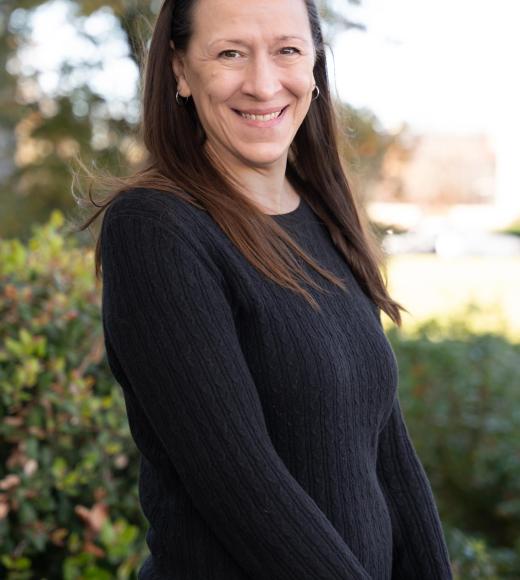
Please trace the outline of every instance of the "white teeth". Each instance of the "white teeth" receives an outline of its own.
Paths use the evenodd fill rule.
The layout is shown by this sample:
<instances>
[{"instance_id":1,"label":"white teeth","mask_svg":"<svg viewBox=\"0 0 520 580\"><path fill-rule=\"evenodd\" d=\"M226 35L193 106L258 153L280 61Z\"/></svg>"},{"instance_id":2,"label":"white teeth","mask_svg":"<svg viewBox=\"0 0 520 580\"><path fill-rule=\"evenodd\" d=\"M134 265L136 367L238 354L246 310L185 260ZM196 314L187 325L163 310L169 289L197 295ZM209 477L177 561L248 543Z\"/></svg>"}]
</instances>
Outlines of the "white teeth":
<instances>
[{"instance_id":1,"label":"white teeth","mask_svg":"<svg viewBox=\"0 0 520 580\"><path fill-rule=\"evenodd\" d=\"M279 111L274 113L265 115L254 115L246 113L241 113L241 115L245 118L250 120L263 121L269 121L274 119L278 117L281 113L281 111Z\"/></svg>"}]
</instances>

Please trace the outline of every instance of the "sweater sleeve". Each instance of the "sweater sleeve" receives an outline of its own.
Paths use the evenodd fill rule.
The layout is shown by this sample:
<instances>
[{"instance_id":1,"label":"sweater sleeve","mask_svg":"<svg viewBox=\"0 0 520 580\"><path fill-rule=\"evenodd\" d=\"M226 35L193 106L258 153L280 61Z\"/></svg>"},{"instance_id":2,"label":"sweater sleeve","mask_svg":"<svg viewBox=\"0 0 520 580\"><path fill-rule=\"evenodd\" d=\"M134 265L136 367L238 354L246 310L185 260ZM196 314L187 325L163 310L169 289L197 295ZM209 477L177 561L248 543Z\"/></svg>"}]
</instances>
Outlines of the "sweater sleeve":
<instances>
[{"instance_id":1,"label":"sweater sleeve","mask_svg":"<svg viewBox=\"0 0 520 580\"><path fill-rule=\"evenodd\" d=\"M181 226L126 212L105 217L102 230L103 312L105 333L137 399L197 509L215 534L249 576L258 580L370 580L369 575L341 536L315 502L293 477L275 450L269 436L257 390L240 345L229 300L218 270L208 254Z\"/></svg>"},{"instance_id":2,"label":"sweater sleeve","mask_svg":"<svg viewBox=\"0 0 520 580\"><path fill-rule=\"evenodd\" d=\"M452 580L449 556L433 494L427 476L414 447L404 420L398 396L396 394L390 416L379 436L377 470L379 479L390 510L394 535L393 566L392 578L402 580L415 580L426 577L430 580Z\"/></svg>"}]
</instances>

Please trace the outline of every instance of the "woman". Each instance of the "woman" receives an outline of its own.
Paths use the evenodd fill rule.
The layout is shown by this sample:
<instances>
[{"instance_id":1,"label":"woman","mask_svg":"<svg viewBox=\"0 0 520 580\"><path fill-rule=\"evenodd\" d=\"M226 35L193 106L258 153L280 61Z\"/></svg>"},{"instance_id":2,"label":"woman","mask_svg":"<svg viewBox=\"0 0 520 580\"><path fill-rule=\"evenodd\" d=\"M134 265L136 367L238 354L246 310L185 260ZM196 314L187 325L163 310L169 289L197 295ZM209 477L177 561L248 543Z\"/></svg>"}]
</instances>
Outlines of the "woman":
<instances>
[{"instance_id":1,"label":"woman","mask_svg":"<svg viewBox=\"0 0 520 580\"><path fill-rule=\"evenodd\" d=\"M400 326L400 305L390 298L380 274L381 253L352 194L338 155L337 127L329 91L323 41L314 0L167 0L159 13L150 47L144 85L143 128L149 157L143 171L121 183L106 210L96 253L96 272L103 271L103 324L108 362L123 392L132 435L141 453L139 492L143 511L150 524L146 539L151 553L140 570L139 578L210 580L450 579L449 556L430 485L407 432L397 394L398 366L379 319L381 308Z\"/></svg>"}]
</instances>

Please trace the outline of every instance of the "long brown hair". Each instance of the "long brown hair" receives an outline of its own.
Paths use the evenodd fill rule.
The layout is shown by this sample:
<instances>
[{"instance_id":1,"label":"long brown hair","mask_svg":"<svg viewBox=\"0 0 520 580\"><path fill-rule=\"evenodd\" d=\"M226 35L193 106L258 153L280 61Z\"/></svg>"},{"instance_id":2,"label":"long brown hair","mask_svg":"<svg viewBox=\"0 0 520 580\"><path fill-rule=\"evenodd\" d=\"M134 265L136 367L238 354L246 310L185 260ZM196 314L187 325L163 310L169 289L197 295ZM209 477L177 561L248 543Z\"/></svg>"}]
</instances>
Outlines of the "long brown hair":
<instances>
[{"instance_id":1,"label":"long brown hair","mask_svg":"<svg viewBox=\"0 0 520 580\"><path fill-rule=\"evenodd\" d=\"M285 230L268 215L261 212L240 190L240 185L225 169L209 158L203 147L206 137L192 99L182 106L176 102L177 83L171 66L173 51L170 40L177 51L185 51L190 40L193 8L197 0L165 0L156 20L145 64L142 100L141 135L148 155L141 168L129 177L98 178L86 169L94 184L109 184L109 193L105 204L99 205L91 198L92 183L88 190L89 202L99 209L78 230L85 230L103 212L118 195L131 188L144 187L158 189L181 197L186 201L208 212L226 234L253 266L277 283L304 296L313 308L320 308L313 297L297 281L304 280L315 288L322 289L295 260L291 250L329 281L345 289L344 281L322 267L304 252ZM286 173L289 182L305 199L329 230L333 242L346 259L363 290L397 325L401 326L400 309L407 310L389 296L380 269L385 269L385 255L364 211L351 190L339 152L340 139L345 138L339 129L338 114L331 97L327 70L325 48L318 11L314 0L304 0L307 8L316 54L314 77L320 91L319 98L314 100L290 147ZM95 275L100 279L101 263L101 236L97 237L95 253Z\"/></svg>"}]
</instances>

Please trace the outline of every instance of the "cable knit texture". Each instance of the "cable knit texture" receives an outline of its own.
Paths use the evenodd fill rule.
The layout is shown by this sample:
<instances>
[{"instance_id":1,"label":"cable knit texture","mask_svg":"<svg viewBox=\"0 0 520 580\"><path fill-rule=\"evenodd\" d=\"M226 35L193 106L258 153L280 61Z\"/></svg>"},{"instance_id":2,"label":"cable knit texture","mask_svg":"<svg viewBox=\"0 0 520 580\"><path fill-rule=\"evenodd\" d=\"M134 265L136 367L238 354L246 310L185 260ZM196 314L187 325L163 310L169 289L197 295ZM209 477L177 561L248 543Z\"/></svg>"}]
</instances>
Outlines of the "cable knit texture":
<instances>
[{"instance_id":1,"label":"cable knit texture","mask_svg":"<svg viewBox=\"0 0 520 580\"><path fill-rule=\"evenodd\" d=\"M130 429L141 456L139 490L141 506L149 525L146 537L150 553L139 572L139 579L204 580L447 580L452 578L445 540L431 487L409 436L398 398L398 364L382 327L377 306L365 295L323 224L302 197L297 210L271 218L290 231L299 244L322 265L343 278L348 290L341 290L298 259L328 294L306 286L322 307L318 313L302 297L278 285L256 270L243 256L208 213L164 191L140 188L127 191L107 209L101 231L103 278L102 316L107 360L124 396Z\"/></svg>"}]
</instances>

